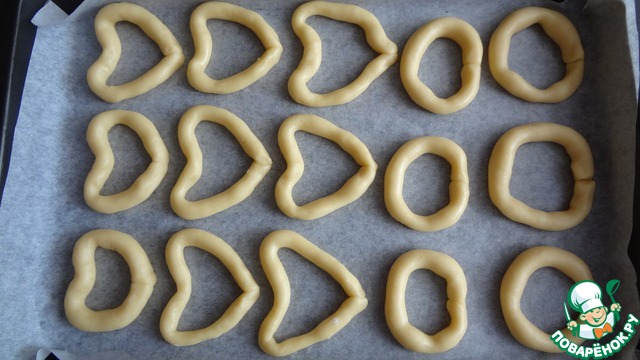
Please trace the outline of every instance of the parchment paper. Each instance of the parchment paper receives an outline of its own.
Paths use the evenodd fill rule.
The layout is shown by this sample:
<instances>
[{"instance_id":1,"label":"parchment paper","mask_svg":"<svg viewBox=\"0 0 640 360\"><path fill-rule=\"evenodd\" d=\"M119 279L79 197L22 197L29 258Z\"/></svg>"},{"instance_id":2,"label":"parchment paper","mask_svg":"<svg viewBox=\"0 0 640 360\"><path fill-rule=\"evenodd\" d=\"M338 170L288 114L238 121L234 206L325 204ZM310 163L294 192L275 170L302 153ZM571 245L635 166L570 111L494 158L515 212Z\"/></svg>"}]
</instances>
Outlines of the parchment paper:
<instances>
[{"instance_id":1,"label":"parchment paper","mask_svg":"<svg viewBox=\"0 0 640 360\"><path fill-rule=\"evenodd\" d=\"M104 103L88 89L84 73L101 52L93 30L93 16L106 1L89 2L71 21L38 30L15 136L12 161L0 215L1 272L0 352L12 357L33 358L38 348L60 349L85 358L269 358L256 344L259 325L271 306L274 298L259 261L259 245L266 235L277 228L297 231L345 264L362 283L370 306L334 337L295 354L291 358L416 358L424 356L404 349L390 334L384 318L385 285L389 267L400 254L418 247L450 254L464 269L468 284L468 329L458 347L432 358L542 358L566 355L549 355L529 350L512 338L502 316L499 300L500 283L505 270L518 254L532 246L552 245L574 252L589 264L599 285L613 278L623 281L616 296L625 313L640 314L633 268L625 253L631 232L636 96L634 77L637 34L627 35L634 3L618 1L530 1L526 3L560 10L577 26L586 54L584 82L571 98L559 104L535 104L519 100L502 89L490 76L485 53L479 95L466 109L451 115L433 115L414 104L401 86L398 62L386 72L362 95L347 105L317 109L298 105L288 96L286 81L302 55L302 47L289 26L291 15L301 1L232 1L260 13L277 32L285 49L280 62L264 78L241 92L225 96L200 93L188 85L185 65L165 83L145 95L116 104ZM592 148L597 186L593 210L582 224L568 231L543 232L508 220L490 201L487 189L487 164L494 144L510 127L544 120L570 126L582 133ZM237 327L219 338L189 347L173 347L161 338L158 327L161 312L176 288L164 261L164 248L171 234L188 227L202 228L226 240L245 262L262 289L259 300ZM244 120L264 144L274 161L272 169L250 198L225 212L198 221L182 221L169 207L169 193L185 163L177 139L178 120L187 109L200 103L226 108ZM310 221L291 220L275 206L274 185L286 166L277 146L277 128L286 117L299 113L318 114L361 138L380 166L374 183L359 200L321 219ZM106 333L84 333L73 328L64 316L63 297L73 273L70 256L76 239L95 228L112 228L133 235L147 251L159 279L148 305L137 320L124 329ZM94 158L85 141L85 129L93 116L110 108L140 111L155 123L171 153L170 171L150 199L134 208L114 215L97 214L85 204L81 190ZM383 176L390 158L404 142L425 135L445 136L459 144L468 156L471 196L465 214L454 227L432 233L415 232L394 220L386 211L383 199ZM509 1L478 2L474 0L395 1L350 1L374 13L401 50L411 34L427 21L443 16L456 16L470 23L480 33L485 50L496 26L509 13L526 4ZM517 155L511 187L514 195L532 206L548 211L566 208L573 184L567 155L558 144L538 143L523 146ZM277 341L308 331L337 308L345 295L331 278L289 250L279 252L293 286L292 304L277 335ZM323 65L309 86L318 93L336 89L353 80L374 53L367 46L360 28L318 17L309 20L323 39ZM240 291L219 261L200 250L187 249L187 258L194 280L194 293L179 329L201 328L216 320ZM305 174L293 193L300 204L335 191L358 168L335 144L301 132L297 135L306 164ZM204 123L196 131L206 159L204 177L189 194L190 199L204 198L225 189L241 176L250 163L230 134L216 125ZM509 64L535 85L545 87L562 77L564 71L556 45L536 26L514 36ZM556 270L543 269L531 276L522 301L524 313L547 333L564 326L563 302L571 282ZM210 21L215 54L207 72L217 78L229 76L252 63L263 52L259 41L249 30L230 22ZM444 160L427 154L409 167L403 193L411 209L422 214L433 213L446 204L450 166ZM432 334L448 325L444 280L425 270L412 274L406 296L411 323ZM423 58L420 77L441 96L450 96L459 88L460 50L452 41L438 39ZM118 126L109 134L118 162L104 192L113 193L127 188L149 161L139 140L128 130ZM124 45L123 58L110 82L117 84L133 79L161 58L158 49L137 27L123 23L117 26ZM97 252L98 282L87 303L96 308L114 307L127 295L129 276L124 260L106 250ZM201 1L147 1L137 2L158 16L174 32L188 60L194 51L189 31L189 14ZM636 338L619 356L631 357Z\"/></svg>"}]
</instances>

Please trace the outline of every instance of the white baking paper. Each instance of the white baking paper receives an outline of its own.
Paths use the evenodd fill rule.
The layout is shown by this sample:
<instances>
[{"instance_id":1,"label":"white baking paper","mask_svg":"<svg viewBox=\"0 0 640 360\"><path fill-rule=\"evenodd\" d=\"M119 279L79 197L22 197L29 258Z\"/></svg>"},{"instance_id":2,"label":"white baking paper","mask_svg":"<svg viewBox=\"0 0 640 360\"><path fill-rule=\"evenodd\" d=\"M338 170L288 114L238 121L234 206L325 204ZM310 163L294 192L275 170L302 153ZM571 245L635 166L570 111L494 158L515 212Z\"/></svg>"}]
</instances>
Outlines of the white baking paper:
<instances>
[{"instance_id":1,"label":"white baking paper","mask_svg":"<svg viewBox=\"0 0 640 360\"><path fill-rule=\"evenodd\" d=\"M419 247L450 254L464 269L468 285L468 329L462 341L450 352L429 356L435 359L538 358L560 357L527 349L511 337L500 310L499 291L503 273L518 254L532 246L549 245L569 250L585 260L602 286L610 279L622 280L615 297L624 313L640 314L635 274L626 253L631 227L635 143L637 51L637 38L631 1L530 1L526 4L548 7L564 13L578 28L586 54L584 81L574 96L559 104L534 104L515 98L500 87L489 73L486 52L491 35L504 16L524 5L513 1L438 0L352 1L375 14L400 51L411 34L423 24L439 16L458 16L479 31L485 49L480 91L469 107L450 115L434 115L414 104L402 87L397 62L355 100L343 106L311 108L297 104L287 94L287 79L301 58L302 46L290 27L291 14L301 1L232 1L259 13L275 28L285 49L280 62L263 78L245 90L229 95L203 94L188 86L185 65L163 84L148 93L117 104L106 104L91 92L85 80L86 70L101 52L93 30L93 17L105 1L88 2L70 21L38 29L15 136L11 165L0 214L1 326L0 351L10 358L34 358L38 348L58 349L85 358L269 358L257 344L258 330L274 299L258 259L261 240L273 230L290 228L337 258L361 281L370 305L334 337L290 356L301 359L394 359L423 357L404 349L391 335L384 318L385 283L390 266L400 254ZM543 120L570 126L583 134L592 149L597 186L593 210L583 223L565 232L540 231L509 220L492 204L487 191L487 166L494 143L511 127ZM257 303L236 327L217 339L188 347L174 347L163 340L158 329L160 314L176 288L164 260L165 243L173 233L194 226L222 237L238 252L262 289ZM177 125L184 111L201 103L225 108L244 120L264 144L273 159L273 167L249 199L219 214L197 221L183 221L170 209L169 194L186 161L177 142ZM291 219L279 211L274 199L274 185L286 166L277 144L277 129L286 117L300 113L316 114L355 134L367 145L379 166L375 181L361 199L314 222ZM63 297L73 274L71 255L75 240L95 228L111 228L133 235L147 251L159 280L141 316L125 329L104 333L87 333L73 329L64 316ZM153 195L141 205L114 215L96 214L83 201L83 182L94 160L84 136L92 116L109 109L134 110L148 117L157 127L170 152L169 172ZM392 155L407 140L426 135L447 137L463 147L468 158L471 196L465 214L452 228L423 234L401 225L387 213L383 198L383 175ZM538 143L523 146L517 154L511 188L514 195L532 206L548 211L566 208L573 184L567 155L558 144ZM291 251L279 252L293 286L292 304L276 337L278 341L308 331L337 308L345 295L332 279ZM373 55L360 28L315 16L309 20L323 39L323 64L310 86L313 91L326 92L351 82ZM195 329L213 322L240 292L218 260L200 250L188 249L186 257L194 279L194 293L179 329ZM301 132L297 135L306 164L305 172L293 195L301 204L335 191L357 168L335 144ZM203 178L189 194L190 199L204 198L225 189L241 176L250 162L229 132L209 123L198 126L197 135L206 158ZM537 25L514 36L509 65L537 86L547 86L564 75L558 49ZM538 326L550 333L565 325L563 306L571 282L553 269L541 269L531 277L522 300L523 312ZM433 213L448 202L449 165L442 159L427 154L408 167L403 196L414 211L423 214ZM207 72L217 78L227 77L252 63L263 52L259 41L247 28L225 21L209 21L214 38L214 56ZM430 334L448 325L444 280L425 270L412 274L406 296L411 323ZM421 78L441 96L452 95L460 85L460 50L452 41L440 39L430 46L419 70ZM118 164L104 191L111 194L126 188L146 166L149 158L132 132L119 126L109 133ZM160 59L158 48L130 23L117 26L123 45L123 57L110 83L119 84L135 78ZM127 295L129 276L124 260L106 250L97 252L98 280L87 304L97 308L114 307ZM189 60L194 52L188 17L200 1L141 1L137 2L158 16L174 33ZM630 357L637 338L619 356Z\"/></svg>"}]
</instances>

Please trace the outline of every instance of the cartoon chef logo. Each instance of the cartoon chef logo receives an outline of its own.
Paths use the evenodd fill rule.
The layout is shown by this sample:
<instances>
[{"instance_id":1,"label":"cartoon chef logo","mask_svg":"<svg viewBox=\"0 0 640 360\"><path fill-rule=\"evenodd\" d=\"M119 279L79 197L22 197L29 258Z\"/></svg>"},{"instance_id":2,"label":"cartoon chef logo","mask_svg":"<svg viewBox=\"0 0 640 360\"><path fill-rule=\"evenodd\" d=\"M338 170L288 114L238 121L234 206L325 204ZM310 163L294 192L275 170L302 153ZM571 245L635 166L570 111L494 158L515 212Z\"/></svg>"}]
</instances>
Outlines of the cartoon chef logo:
<instances>
[{"instance_id":1,"label":"cartoon chef logo","mask_svg":"<svg viewBox=\"0 0 640 360\"><path fill-rule=\"evenodd\" d=\"M620 315L621 305L614 300L613 295L617 289L620 282L617 280L612 280L607 283L606 289L612 304L608 309L602 302L602 290L598 284L592 281L587 280L579 282L572 286L568 293L567 302L572 309L580 313L578 317L578 322L571 319L565 302L565 314L568 322L567 327L573 335L583 339L599 341L603 337L609 334L613 333L613 327L620 319Z\"/></svg>"},{"instance_id":2,"label":"cartoon chef logo","mask_svg":"<svg viewBox=\"0 0 640 360\"><path fill-rule=\"evenodd\" d=\"M557 330L550 336L550 340L562 351L571 356L583 360L600 360L610 357L622 350L627 344L631 343L636 332L636 326L640 325L640 319L630 313L626 315L627 319L620 324L616 324L620 321L621 305L615 301L613 296L620 286L620 280L610 280L606 285L605 290L612 304L608 307L603 304L603 291L594 281L581 281L572 286L569 292L564 306L567 328L573 336L568 336L564 330ZM575 321L570 318L569 307L580 313ZM586 344L574 342L575 337L594 341ZM614 325L618 328L614 334Z\"/></svg>"}]
</instances>

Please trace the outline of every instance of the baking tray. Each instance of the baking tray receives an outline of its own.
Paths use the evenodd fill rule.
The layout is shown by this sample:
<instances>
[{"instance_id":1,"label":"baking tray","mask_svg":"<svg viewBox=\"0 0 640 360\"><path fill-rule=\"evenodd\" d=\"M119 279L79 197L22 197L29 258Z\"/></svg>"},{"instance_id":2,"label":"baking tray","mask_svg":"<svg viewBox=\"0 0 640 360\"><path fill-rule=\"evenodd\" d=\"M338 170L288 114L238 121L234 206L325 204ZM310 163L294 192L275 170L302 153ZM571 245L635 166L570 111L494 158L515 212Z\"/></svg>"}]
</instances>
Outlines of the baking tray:
<instances>
[{"instance_id":1,"label":"baking tray","mask_svg":"<svg viewBox=\"0 0 640 360\"><path fill-rule=\"evenodd\" d=\"M31 48L35 37L36 27L31 23L31 19L44 4L46 0L27 1L20 0L16 1L7 1L0 4L0 9L2 13L2 38L0 44L2 51L1 64L0 62L2 88L0 93L2 102L1 104L2 114L0 125L0 205L2 201L2 197L10 160L13 135L22 97L22 91L31 53ZM81 2L80 0L57 0L53 2L62 10L68 14L72 13Z\"/></svg>"},{"instance_id":2,"label":"baking tray","mask_svg":"<svg viewBox=\"0 0 640 360\"><path fill-rule=\"evenodd\" d=\"M144 342L149 339L145 337L151 336L152 340L154 344L161 342L156 324L158 311L161 310L162 306L166 299L164 298L168 294L165 290L163 299L156 301L156 304L151 306L152 315L150 315L132 325L130 329L119 334L104 334L97 337L92 335L79 335L65 339L56 334L55 324L59 325L63 327L68 327L68 324L47 323L47 320L40 319L39 324L34 323L32 318L31 323L27 321L22 327L18 326L19 329L30 329L29 323L41 331L38 337L32 337L27 332L16 331L10 334L4 336L13 337L21 344L20 350L24 356L32 356L36 348L41 347L58 347L69 348L73 350L82 349L90 351L97 351L102 355L116 357L112 352L114 351L113 345L119 341L124 341L128 338L130 339L133 333L142 332L140 340ZM263 301L263 307L258 311L254 310L253 315L247 320L252 326L244 326L241 330L235 329L235 335L232 333L227 334L228 339L223 338L213 341L208 344L197 347L193 347L188 349L175 349L167 350L166 345L159 345L163 350L155 355L163 354L159 356L178 356L182 357L197 354L204 349L211 351L221 351L218 347L221 342L232 344L238 342L238 336L250 343L247 347L250 349L248 355L257 355L261 354L258 349L255 341L256 325L264 314L270 300L268 286L261 275L257 274L261 271L255 257L256 244L260 241L259 236L253 235L252 242L250 249L244 249L242 243L237 241L232 245L240 246L245 255L247 254L250 259L245 261L250 262L250 268L259 281L263 289L263 297L269 299ZM375 290L372 297L369 293L372 302L366 312L361 315L361 327L363 322L368 325L374 327L376 331L383 334L384 341L386 345L383 352L385 357L392 356L410 356L414 355L404 350L390 338L390 334L385 329L384 320L380 313L381 295L379 290ZM329 249L334 249L333 254L347 264L350 259L342 254L339 246L334 246L334 243L325 239L319 239L313 236L316 230L320 225L309 223L293 222L283 222L284 225L291 224L290 228L302 233L320 245L329 245ZM51 238L59 240L64 238L64 250L60 252L61 257L55 257L55 263L50 264L50 268L65 272L67 278L69 278L68 259L70 246L81 233L74 231L67 232L69 233L52 235ZM161 252L164 243L172 231L176 231L181 227L195 226L196 227L203 227L210 231L217 232L213 229L209 228L202 223L178 222L171 226L171 231L163 231L160 237L157 233L147 237L159 244L154 244L152 261L160 263L162 259ZM345 335L341 335L337 338L330 341L334 345L328 344L318 345L318 349L312 349L297 356L308 357L327 356L328 352L334 349L335 344L345 345L353 341L353 332L351 336ZM113 218L109 219L106 217L102 217L95 214L87 214L87 208L82 206L85 204L76 204L79 209L74 214L81 223L84 216L88 217L91 221L86 222L89 224L92 220L96 227L112 224ZM424 242L410 241L410 244L406 244L397 248L393 254L380 257L384 263L378 268L382 270L387 269L395 257L399 254L401 249L407 250L413 247L420 247L433 248L430 242ZM374 185L375 191L370 190L368 197L370 201L365 203L371 205L371 199L379 196L381 182L382 172L386 166L389 157L387 153L391 153L402 142L395 141L394 145L389 147L394 149L389 149L381 158L384 160L379 161L381 168L378 173L378 179ZM34 310L39 313L46 311L47 307L52 306L51 311L57 312L56 316L60 317L60 307L56 308L60 301L48 301L46 300L40 301L36 299L28 299L26 308ZM524 241L518 244L518 249L524 249L526 245L535 244L554 244L549 234L526 230L527 235L532 236L539 236L541 239L529 241ZM161 216L171 216L166 199L154 202L146 208L147 213L151 209L155 209L162 208ZM61 292L63 293L65 284L57 283L55 286L55 294L46 293L42 295L46 299L52 296L54 297L59 296ZM393 223L384 212L379 201L374 201L375 209L376 213L380 216L387 217L384 221L387 223ZM432 281L429 284L443 288L443 283L437 279L426 277L420 277L419 280ZM327 311L319 311L319 313L313 315L311 319L305 322L312 324L316 320L320 320L323 314L329 313ZM161 265L162 278L164 278L165 289L169 286L170 280L166 271ZM483 66L483 85L491 79L488 75L488 69L485 62ZM268 131L272 139L268 140L272 142L269 148L271 153L277 152L277 148L273 145L273 136L274 132L271 128ZM359 357L352 353L347 349L346 352L338 352L336 356L343 357ZM633 248L634 242L632 240L629 249L631 259L637 256L638 251ZM384 271L377 271L376 282L384 283ZM466 341L472 341L477 338L477 334L472 331L465 336ZM512 339L507 338L510 342L504 346L525 351L516 343L514 347ZM444 325L445 320L439 319L437 324L430 324L434 330L440 325ZM486 29L482 34L483 42L486 48L488 38ZM448 248L438 250L449 250L449 254L455 257L456 252L453 246ZM325 304L319 308L323 309L330 308L337 305L339 301L331 304ZM271 225L266 223L262 225L264 229L273 229L274 226L278 226L281 224ZM328 280L317 274L312 278L323 282ZM178 110L174 111L174 115L178 115L187 108L181 106ZM301 107L301 112L306 112L317 113L312 109ZM276 206L272 204L267 207L267 211L277 211ZM339 235L339 231L333 231L325 236L327 237ZM535 358L541 354L531 352L524 354ZM40 273L37 277L38 282L48 278ZM407 34L402 39L397 41L398 45L403 46ZM408 230L404 229L396 228L402 235L407 234ZM294 265L304 268L304 262L293 262ZM508 252L511 259L516 252L515 248ZM3 225L12 223L5 215ZM116 273L117 277L122 277L122 266ZM34 285L39 285L31 280L25 281L25 284ZM152 221L146 220L146 222L151 229L154 225ZM322 288L326 291L335 292L336 288ZM508 261L506 259L500 262L500 266L504 267ZM77 191L74 196L76 197L68 200L77 203ZM20 296L15 296L9 295L8 298L18 300ZM456 9L453 7L448 9L454 16ZM55 223L61 219L44 219ZM229 232L228 237L232 238L236 237L233 232ZM448 355L456 357L455 355L461 356L461 353L451 353ZM490 148L489 144L485 144L484 149L485 152ZM165 190L163 194L166 194L166 189L170 188L170 184L165 184ZM132 356L141 356L141 354L134 351ZM439 16L447 15L447 12L439 12ZM188 39L184 38L181 44L188 43ZM137 221L145 218L133 216ZM19 254L15 248L9 252ZM271 186L276 177L272 174ZM295 333L296 329L289 329L288 332ZM18 291L17 294L27 294L30 292L22 292ZM18 97L12 96L7 100L13 100ZM4 118L5 123L10 125L10 121ZM411 134L407 134L404 139L408 140ZM83 137L81 136L73 138L77 141ZM151 231L143 231L142 233L148 235ZM343 120L342 125L348 125L349 123ZM601 277L606 277L608 273L600 274ZM3 148L7 144L6 140L3 140ZM221 352L218 353L222 356L229 353ZM467 306L473 306L470 299ZM293 323L289 322L287 326L295 326ZM329 116L325 116L331 120L337 120ZM124 218L118 217L114 218L119 221ZM279 172L283 169L281 167L274 172ZM304 330L304 324L303 326L296 330ZM502 17L496 16L495 22ZM403 106L411 106L406 103L402 103ZM15 354L15 348L12 348L12 354ZM36 239L29 238L29 241L36 241ZM482 356L482 351L475 356ZM500 334L505 335L504 328ZM215 268L209 270L213 271L220 270ZM5 136L10 135L9 132L5 132ZM485 159L487 155L486 152L482 158ZM144 235L136 234L144 239ZM359 330L352 329L351 331L359 332ZM414 23L414 28L420 24ZM395 65L396 70L395 73L397 76L397 65ZM442 244L440 244L434 247L442 247ZM25 60L19 64L26 64ZM376 92L377 96L381 96L379 92ZM38 261L37 257L31 261ZM30 276L24 275L26 280ZM326 111L327 114L331 114L331 111ZM207 261L206 257L200 260ZM440 172L441 176L446 172ZM482 189L479 185L476 189ZM494 215L498 212L494 209ZM634 219L634 224L636 221L637 215ZM51 257L45 259L51 261ZM82 148L82 146L75 146L78 148ZM82 119L86 122L89 119ZM24 21L19 23L24 25ZM90 33L87 38L91 38ZM467 277L471 276L467 272ZM361 352L359 356L364 356ZM436 297L435 302L439 301ZM375 195L370 194L373 191ZM127 228L128 224L123 226ZM262 234L266 234L263 230ZM210 313L208 317L212 317ZM88 345L80 345L82 343ZM486 90L481 89L481 92ZM17 116L17 111L14 112ZM162 205L157 205L162 202ZM367 289L367 284L364 288ZM15 320L15 317L10 318ZM485 196L478 194L478 196ZM369 236L376 236L369 234ZM51 289L46 287L44 289ZM239 331L242 335L238 334ZM551 7L554 5L548 5ZM348 164L343 165L348 166ZM521 229L521 227L516 228Z\"/></svg>"}]
</instances>

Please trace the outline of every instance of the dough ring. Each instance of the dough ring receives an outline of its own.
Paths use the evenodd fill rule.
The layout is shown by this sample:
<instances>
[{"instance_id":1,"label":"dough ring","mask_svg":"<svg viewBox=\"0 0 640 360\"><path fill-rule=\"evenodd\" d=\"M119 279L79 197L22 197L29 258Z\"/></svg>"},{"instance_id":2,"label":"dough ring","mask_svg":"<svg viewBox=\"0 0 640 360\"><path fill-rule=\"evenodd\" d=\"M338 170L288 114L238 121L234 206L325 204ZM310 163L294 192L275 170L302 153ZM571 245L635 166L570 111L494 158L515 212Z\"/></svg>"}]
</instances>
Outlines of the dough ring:
<instances>
[{"instance_id":1,"label":"dough ring","mask_svg":"<svg viewBox=\"0 0 640 360\"><path fill-rule=\"evenodd\" d=\"M160 321L160 330L164 339L173 345L180 346L192 345L218 337L230 330L241 320L257 300L260 291L258 286L251 274L239 256L225 241L214 235L205 231L196 229L184 229L173 235L166 246L166 257L168 268L177 286L177 290L164 309ZM188 331L178 331L177 328L181 317L190 298L192 284L191 275L184 256L184 249L189 246L196 247L206 251L220 260L229 271L243 292L229 307L220 318L206 328Z\"/></svg>"},{"instance_id":2,"label":"dough ring","mask_svg":"<svg viewBox=\"0 0 640 360\"><path fill-rule=\"evenodd\" d=\"M385 304L385 315L387 323L394 337L406 348L414 352L427 353L439 353L448 351L457 345L465 334L467 326L467 314L466 305L467 285L464 273L459 264L452 258L445 254L429 250L417 249L408 252L400 256L391 267L388 277ZM430 270L447 280L447 301L446 306L451 318L451 322L449 326L434 335L428 335L411 325L408 319L405 298L407 284L411 273L419 269Z\"/></svg>"},{"instance_id":3,"label":"dough ring","mask_svg":"<svg viewBox=\"0 0 640 360\"><path fill-rule=\"evenodd\" d=\"M122 2L107 5L100 10L96 16L94 24L97 38L103 49L101 55L90 67L87 73L88 85L95 94L105 101L114 103L146 93L167 80L184 62L184 57L181 47L172 33L157 17L147 10L137 5L130 3ZM107 81L117 66L121 55L121 43L115 28L115 24L122 21L126 21L138 25L159 47L164 56L162 60L147 72L136 79L127 83L116 86L107 85Z\"/></svg>"},{"instance_id":4,"label":"dough ring","mask_svg":"<svg viewBox=\"0 0 640 360\"><path fill-rule=\"evenodd\" d=\"M466 22L461 19L450 17L436 19L422 26L410 37L404 48L400 65L400 71L401 79L405 89L416 104L431 112L438 114L449 114L463 109L473 101L479 89L483 47L480 37L475 29ZM462 67L461 74L462 86L457 93L446 99L439 98L417 77L421 60L430 44L435 40L442 37L449 38L457 43L462 48Z\"/></svg>"},{"instance_id":5,"label":"dough ring","mask_svg":"<svg viewBox=\"0 0 640 360\"><path fill-rule=\"evenodd\" d=\"M534 350L551 353L560 353L564 351L556 346L551 339L551 335L544 332L538 328L527 319L520 308L521 298L529 278L536 270L546 267L553 267L568 276L575 282L593 279L591 272L582 259L567 251L555 247L545 246L541 246L528 249L519 255L508 268L503 278L500 290L500 297L503 314L508 327L513 337L523 345ZM584 340L571 335L571 331L566 328L562 330L563 334L573 342L580 345Z\"/></svg>"},{"instance_id":6,"label":"dough ring","mask_svg":"<svg viewBox=\"0 0 640 360\"><path fill-rule=\"evenodd\" d=\"M302 44L304 49L301 61L290 77L288 85L290 96L297 102L306 106L317 107L340 105L350 102L364 92L372 82L391 66L397 59L397 46L388 38L376 17L359 6L321 1L310 1L299 6L295 11L292 18L292 27ZM310 91L306 85L319 69L322 59L322 42L316 31L304 21L310 17L317 15L357 25L365 31L367 41L374 51L380 54L368 64L356 80L344 87L325 94L317 94Z\"/></svg>"},{"instance_id":7,"label":"dough ring","mask_svg":"<svg viewBox=\"0 0 640 360\"><path fill-rule=\"evenodd\" d=\"M322 217L358 199L369 187L375 176L377 165L366 146L354 135L317 116L308 114L299 114L287 118L280 127L278 134L278 143L287 164L287 168L276 184L275 193L277 205L286 215L297 219L312 220ZM360 168L339 190L332 194L310 202L302 206L297 206L293 200L292 191L294 186L300 179L304 171L304 162L295 138L295 133L298 129L324 138L334 142L351 155Z\"/></svg>"},{"instance_id":8,"label":"dough ring","mask_svg":"<svg viewBox=\"0 0 640 360\"><path fill-rule=\"evenodd\" d=\"M187 160L185 167L171 193L170 199L171 205L176 214L185 219L190 220L199 219L213 215L239 203L249 196L264 177L271 167L271 159L262 144L242 120L227 110L207 105L200 105L187 110L181 118L178 128L178 135L181 148ZM245 152L253 161L246 173L240 180L224 191L208 198L196 201L190 201L186 199L186 193L200 178L202 174L202 153L199 147L195 133L197 125L204 120L216 123L226 128L237 140Z\"/></svg>"},{"instance_id":9,"label":"dough ring","mask_svg":"<svg viewBox=\"0 0 640 360\"><path fill-rule=\"evenodd\" d=\"M99 332L110 331L124 328L135 320L142 311L151 295L157 279L150 262L144 250L134 238L122 232L106 229L98 229L85 234L75 244L72 257L74 269L74 277L67 290L64 301L65 314L71 325L80 330L90 332ZM121 305L115 308L95 311L87 307L86 300L89 294L95 285L96 275L95 253L98 246L108 250L113 250L122 256L128 265L131 273L131 285L129 293Z\"/></svg>"},{"instance_id":10,"label":"dough ring","mask_svg":"<svg viewBox=\"0 0 640 360\"><path fill-rule=\"evenodd\" d=\"M491 38L489 46L489 64L492 75L499 84L514 96L531 102L554 103L562 102L573 94L579 86L582 80L584 69L584 53L577 30L565 16L553 10L537 7L526 7L515 11L506 17L497 28ZM566 73L564 78L545 89L539 89L534 87L521 76L509 68L508 58L511 39L514 34L534 24L539 24L547 35L559 46L566 69Z\"/></svg>"},{"instance_id":11,"label":"dough ring","mask_svg":"<svg viewBox=\"0 0 640 360\"><path fill-rule=\"evenodd\" d=\"M593 160L589 146L585 139L576 131L566 126L550 123L534 123L516 127L508 131L498 140L491 154L488 170L489 174L489 193L492 201L506 217L514 221L526 224L537 229L556 231L564 230L574 227L584 220L591 210L595 189ZM546 212L532 208L510 195L509 187L515 155L518 149L523 143L546 141L557 143L563 146L571 158L571 167L574 179L574 185L573 196L567 210L563 211Z\"/></svg>"},{"instance_id":12,"label":"dough ring","mask_svg":"<svg viewBox=\"0 0 640 360\"><path fill-rule=\"evenodd\" d=\"M368 302L363 289L355 276L339 261L297 233L287 230L279 230L271 233L263 241L260 248L260 255L261 263L274 294L274 305L263 321L259 331L259 344L262 350L272 356L286 356L319 342L330 338L348 324L351 319L366 308ZM291 249L326 272L340 284L348 297L336 312L321 322L312 330L302 335L290 338L278 343L274 340L274 335L283 320L290 302L291 290L289 280L285 270L277 254L278 250L283 247Z\"/></svg>"},{"instance_id":13,"label":"dough ring","mask_svg":"<svg viewBox=\"0 0 640 360\"><path fill-rule=\"evenodd\" d=\"M386 170L385 177L384 197L386 206L389 212L396 220L417 231L438 231L454 225L460 218L464 212L468 203L469 195L469 182L466 156L463 150L454 142L445 138L429 136L414 139L404 144L393 156ZM403 187L405 172L409 165L419 157L430 152L443 157L451 164L451 182L449 186L450 200L448 205L434 214L426 216L417 215L410 210L403 198Z\"/></svg>"},{"instance_id":14,"label":"dough ring","mask_svg":"<svg viewBox=\"0 0 640 360\"><path fill-rule=\"evenodd\" d=\"M283 50L277 34L271 26L257 13L235 5L223 2L207 2L198 6L192 13L190 24L195 46L195 55L189 63L187 72L189 84L197 90L208 93L227 94L239 91L249 86L264 76L279 60ZM241 72L227 78L219 80L211 79L205 72L206 67L210 60L213 46L212 36L207 27L208 19L218 19L230 21L243 25L255 33L262 43L266 50L251 66Z\"/></svg>"},{"instance_id":15,"label":"dough ring","mask_svg":"<svg viewBox=\"0 0 640 360\"><path fill-rule=\"evenodd\" d=\"M84 197L87 204L97 212L109 214L129 209L148 199L158 186L167 172L169 160L168 151L153 123L144 116L136 112L121 110L109 110L95 116L90 123L87 132L87 142L95 157L95 161L85 181L84 188ZM114 155L108 140L108 131L118 124L124 125L130 128L138 135L151 158L151 162L147 168L133 183L128 189L114 195L99 195L113 169L115 161Z\"/></svg>"}]
</instances>

